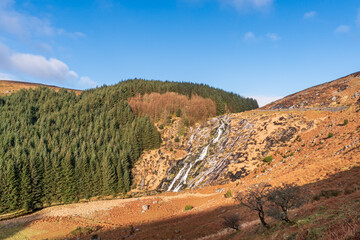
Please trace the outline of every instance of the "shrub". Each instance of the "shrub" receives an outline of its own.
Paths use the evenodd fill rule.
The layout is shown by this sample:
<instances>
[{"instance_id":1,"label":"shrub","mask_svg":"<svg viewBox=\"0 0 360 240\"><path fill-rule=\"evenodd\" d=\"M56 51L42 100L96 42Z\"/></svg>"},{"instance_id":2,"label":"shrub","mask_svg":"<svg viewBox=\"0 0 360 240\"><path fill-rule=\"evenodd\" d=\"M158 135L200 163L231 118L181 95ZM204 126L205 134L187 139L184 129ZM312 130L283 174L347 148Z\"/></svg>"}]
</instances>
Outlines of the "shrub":
<instances>
[{"instance_id":1,"label":"shrub","mask_svg":"<svg viewBox=\"0 0 360 240\"><path fill-rule=\"evenodd\" d=\"M179 107L176 113L176 117L180 117L181 115L181 109Z\"/></svg>"},{"instance_id":2,"label":"shrub","mask_svg":"<svg viewBox=\"0 0 360 240\"><path fill-rule=\"evenodd\" d=\"M175 142L179 142L180 141L179 137L176 137L175 140Z\"/></svg>"},{"instance_id":3,"label":"shrub","mask_svg":"<svg viewBox=\"0 0 360 240\"><path fill-rule=\"evenodd\" d=\"M184 121L184 125L187 127L189 127L190 123L189 119L187 117Z\"/></svg>"},{"instance_id":4,"label":"shrub","mask_svg":"<svg viewBox=\"0 0 360 240\"><path fill-rule=\"evenodd\" d=\"M72 231L70 234L74 236L81 236L90 234L100 229L99 225L94 227L79 227Z\"/></svg>"},{"instance_id":5,"label":"shrub","mask_svg":"<svg viewBox=\"0 0 360 240\"><path fill-rule=\"evenodd\" d=\"M274 188L270 191L268 195L268 199L274 206L267 211L268 215L276 219L284 221L288 223L293 223L288 216L288 210L299 207L305 203L305 199L300 196L301 189L293 183L291 184L283 184L282 185Z\"/></svg>"},{"instance_id":6,"label":"shrub","mask_svg":"<svg viewBox=\"0 0 360 240\"><path fill-rule=\"evenodd\" d=\"M173 148L170 148L170 151L173 151Z\"/></svg>"},{"instance_id":7,"label":"shrub","mask_svg":"<svg viewBox=\"0 0 360 240\"><path fill-rule=\"evenodd\" d=\"M241 193L241 192L236 196L236 200L240 203L240 205L244 206L252 210L257 212L262 225L267 228L269 228L269 226L265 221L265 216L264 207L268 201L267 197L269 192L269 187L270 189L271 185L266 183L259 183L261 184L251 186L245 193Z\"/></svg>"},{"instance_id":8,"label":"shrub","mask_svg":"<svg viewBox=\"0 0 360 240\"><path fill-rule=\"evenodd\" d=\"M193 209L193 206L191 205L186 205L185 208L186 211Z\"/></svg>"},{"instance_id":9,"label":"shrub","mask_svg":"<svg viewBox=\"0 0 360 240\"><path fill-rule=\"evenodd\" d=\"M332 138L333 137L333 133L328 133L328 138Z\"/></svg>"},{"instance_id":10,"label":"shrub","mask_svg":"<svg viewBox=\"0 0 360 240\"><path fill-rule=\"evenodd\" d=\"M225 195L225 198L231 198L232 197L232 193L231 190L228 190Z\"/></svg>"},{"instance_id":11,"label":"shrub","mask_svg":"<svg viewBox=\"0 0 360 240\"><path fill-rule=\"evenodd\" d=\"M349 119L345 119L343 125L343 126L347 125L349 121L347 120Z\"/></svg>"},{"instance_id":12,"label":"shrub","mask_svg":"<svg viewBox=\"0 0 360 240\"><path fill-rule=\"evenodd\" d=\"M264 162L271 163L273 159L273 156L272 155L265 157L263 160Z\"/></svg>"},{"instance_id":13,"label":"shrub","mask_svg":"<svg viewBox=\"0 0 360 240\"><path fill-rule=\"evenodd\" d=\"M159 129L162 129L160 130L164 129L164 125L162 123L159 127Z\"/></svg>"},{"instance_id":14,"label":"shrub","mask_svg":"<svg viewBox=\"0 0 360 240\"><path fill-rule=\"evenodd\" d=\"M353 188L347 187L346 189L345 187L344 193L347 195L352 193L355 192L355 188Z\"/></svg>"},{"instance_id":15,"label":"shrub","mask_svg":"<svg viewBox=\"0 0 360 240\"><path fill-rule=\"evenodd\" d=\"M322 196L326 198L335 197L339 195L340 195L341 191L332 189L330 190L323 190L320 192L320 196Z\"/></svg>"},{"instance_id":16,"label":"shrub","mask_svg":"<svg viewBox=\"0 0 360 240\"><path fill-rule=\"evenodd\" d=\"M314 195L313 198L314 201L319 201L320 199L320 195Z\"/></svg>"},{"instance_id":17,"label":"shrub","mask_svg":"<svg viewBox=\"0 0 360 240\"><path fill-rule=\"evenodd\" d=\"M345 188L344 192L346 195L350 194L358 190L358 187L353 185L354 186L349 186L349 185Z\"/></svg>"},{"instance_id":18,"label":"shrub","mask_svg":"<svg viewBox=\"0 0 360 240\"><path fill-rule=\"evenodd\" d=\"M227 228L231 228L236 230L238 231L240 227L239 223L239 219L240 220L238 215L237 214L234 214L224 217L224 221L223 221L222 225Z\"/></svg>"}]
</instances>

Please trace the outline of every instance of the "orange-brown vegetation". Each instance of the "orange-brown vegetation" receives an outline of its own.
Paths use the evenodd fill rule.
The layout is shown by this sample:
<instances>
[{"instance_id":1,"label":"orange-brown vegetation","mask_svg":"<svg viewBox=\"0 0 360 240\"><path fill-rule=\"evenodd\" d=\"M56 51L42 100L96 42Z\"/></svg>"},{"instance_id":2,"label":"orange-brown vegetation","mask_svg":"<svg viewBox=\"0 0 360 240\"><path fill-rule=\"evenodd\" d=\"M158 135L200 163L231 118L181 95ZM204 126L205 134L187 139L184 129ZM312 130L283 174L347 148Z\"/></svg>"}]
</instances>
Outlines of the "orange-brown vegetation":
<instances>
[{"instance_id":1,"label":"orange-brown vegetation","mask_svg":"<svg viewBox=\"0 0 360 240\"><path fill-rule=\"evenodd\" d=\"M16 81L0 80L0 95L8 95L18 91L21 89L32 89L40 87L46 87L54 90L57 91L61 89L60 87L53 86L41 84L24 82ZM78 95L83 91L71 89L68 89L66 90L73 91Z\"/></svg>"},{"instance_id":2,"label":"orange-brown vegetation","mask_svg":"<svg viewBox=\"0 0 360 240\"><path fill-rule=\"evenodd\" d=\"M214 102L210 99L206 99L196 95L194 95L190 98L184 95L172 92L167 92L163 94L158 93L154 93L142 95L139 94L129 99L129 103L135 115L140 116L148 115L151 119L156 121L159 119L166 121L167 117L171 115L176 114L179 109L181 110L181 115L183 119L188 119L191 125L195 123L195 122L202 121L208 118L216 115L216 107Z\"/></svg>"}]
</instances>

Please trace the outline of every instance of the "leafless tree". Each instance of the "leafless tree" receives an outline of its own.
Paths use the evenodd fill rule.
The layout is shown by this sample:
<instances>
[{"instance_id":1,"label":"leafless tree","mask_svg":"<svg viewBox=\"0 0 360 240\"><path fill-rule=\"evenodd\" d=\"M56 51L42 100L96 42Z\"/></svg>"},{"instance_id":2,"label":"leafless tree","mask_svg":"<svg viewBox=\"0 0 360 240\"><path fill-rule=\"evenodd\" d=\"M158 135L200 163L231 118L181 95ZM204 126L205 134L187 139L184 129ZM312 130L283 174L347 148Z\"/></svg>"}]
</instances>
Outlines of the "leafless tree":
<instances>
[{"instance_id":1,"label":"leafless tree","mask_svg":"<svg viewBox=\"0 0 360 240\"><path fill-rule=\"evenodd\" d=\"M270 216L276 219L284 221L290 223L292 223L288 216L288 210L290 209L299 207L307 201L301 197L301 189L295 183L289 184L284 184L284 182L281 186L275 187L270 191L268 195L268 199L273 205L266 213Z\"/></svg>"},{"instance_id":2,"label":"leafless tree","mask_svg":"<svg viewBox=\"0 0 360 240\"><path fill-rule=\"evenodd\" d=\"M224 217L224 219L223 223L222 223L224 227L231 228L237 230L241 229L240 228L239 221L240 220L238 215L237 214L234 214Z\"/></svg>"},{"instance_id":3,"label":"leafless tree","mask_svg":"<svg viewBox=\"0 0 360 240\"><path fill-rule=\"evenodd\" d=\"M271 185L266 183L259 183L261 184L251 186L246 192L240 193L236 196L236 200L242 205L254 211L257 211L258 213L259 218L261 222L264 227L269 228L269 226L265 221L265 214L264 207L268 200L268 195Z\"/></svg>"}]
</instances>

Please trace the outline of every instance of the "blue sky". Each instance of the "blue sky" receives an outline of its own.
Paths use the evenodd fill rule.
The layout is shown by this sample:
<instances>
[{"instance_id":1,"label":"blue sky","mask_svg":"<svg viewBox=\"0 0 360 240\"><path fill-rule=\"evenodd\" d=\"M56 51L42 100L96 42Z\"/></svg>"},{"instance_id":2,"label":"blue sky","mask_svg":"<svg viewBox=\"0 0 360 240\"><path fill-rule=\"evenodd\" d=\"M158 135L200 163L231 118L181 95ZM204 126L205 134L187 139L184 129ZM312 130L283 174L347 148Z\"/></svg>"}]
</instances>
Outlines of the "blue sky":
<instances>
[{"instance_id":1,"label":"blue sky","mask_svg":"<svg viewBox=\"0 0 360 240\"><path fill-rule=\"evenodd\" d=\"M360 2L356 0L304 0L300 1L276 0L88 0L17 0L0 0L0 79L9 79L50 84L72 88L85 89L104 84L114 84L122 80L138 77L139 78L203 83L243 95L257 98L261 105L272 100L292 93L360 70Z\"/></svg>"}]
</instances>

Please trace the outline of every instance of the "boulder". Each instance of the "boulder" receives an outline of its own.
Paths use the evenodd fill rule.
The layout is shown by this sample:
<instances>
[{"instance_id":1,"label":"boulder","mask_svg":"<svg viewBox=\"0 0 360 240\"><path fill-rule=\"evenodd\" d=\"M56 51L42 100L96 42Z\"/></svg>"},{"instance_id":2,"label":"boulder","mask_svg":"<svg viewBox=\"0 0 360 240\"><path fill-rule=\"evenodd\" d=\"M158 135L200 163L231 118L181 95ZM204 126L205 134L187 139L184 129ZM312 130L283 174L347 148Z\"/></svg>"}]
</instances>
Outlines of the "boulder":
<instances>
[{"instance_id":1,"label":"boulder","mask_svg":"<svg viewBox=\"0 0 360 240\"><path fill-rule=\"evenodd\" d=\"M150 206L151 205L143 205L142 208L143 213L144 212L148 210Z\"/></svg>"}]
</instances>

